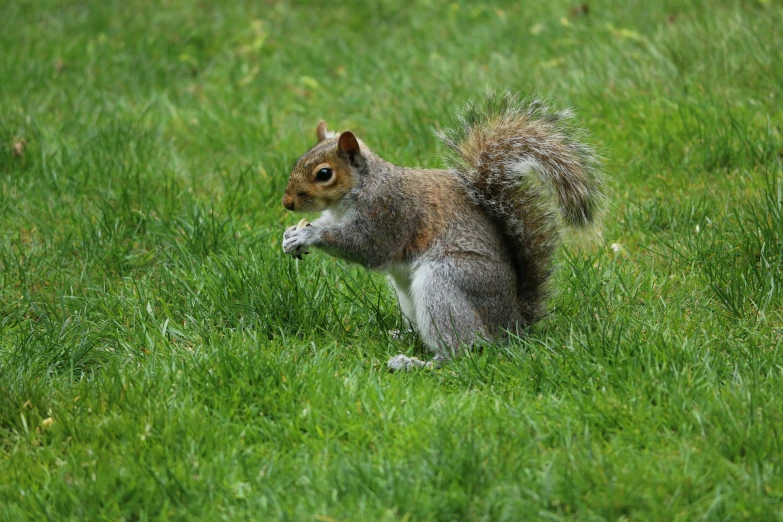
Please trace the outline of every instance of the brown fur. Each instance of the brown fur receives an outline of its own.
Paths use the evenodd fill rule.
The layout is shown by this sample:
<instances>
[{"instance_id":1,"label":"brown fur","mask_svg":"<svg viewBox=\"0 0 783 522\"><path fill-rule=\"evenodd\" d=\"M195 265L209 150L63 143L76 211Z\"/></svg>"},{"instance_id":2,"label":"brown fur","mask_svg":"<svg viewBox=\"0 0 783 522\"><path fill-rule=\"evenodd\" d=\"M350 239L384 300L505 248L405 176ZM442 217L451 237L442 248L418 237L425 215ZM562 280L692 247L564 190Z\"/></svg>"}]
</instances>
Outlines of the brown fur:
<instances>
[{"instance_id":1,"label":"brown fur","mask_svg":"<svg viewBox=\"0 0 783 522\"><path fill-rule=\"evenodd\" d=\"M458 199L454 198L454 193L462 190L452 177L441 174L437 171L422 169L406 169L403 184L405 192L417 198L423 203L422 208L423 220L422 227L416 231L415 237L405 250L406 256L414 256L427 250L436 238L442 235L444 229L453 218L459 214L460 207L470 203L465 197L460 205Z\"/></svg>"},{"instance_id":2,"label":"brown fur","mask_svg":"<svg viewBox=\"0 0 783 522\"><path fill-rule=\"evenodd\" d=\"M338 139L332 138L325 138L298 160L288 182L284 197L284 203L289 198L293 200L293 210L299 212L314 212L324 210L339 201L354 186L354 179L352 170L348 161L340 155L336 147ZM314 181L318 170L326 165L333 170L333 180L328 183L321 183Z\"/></svg>"}]
</instances>

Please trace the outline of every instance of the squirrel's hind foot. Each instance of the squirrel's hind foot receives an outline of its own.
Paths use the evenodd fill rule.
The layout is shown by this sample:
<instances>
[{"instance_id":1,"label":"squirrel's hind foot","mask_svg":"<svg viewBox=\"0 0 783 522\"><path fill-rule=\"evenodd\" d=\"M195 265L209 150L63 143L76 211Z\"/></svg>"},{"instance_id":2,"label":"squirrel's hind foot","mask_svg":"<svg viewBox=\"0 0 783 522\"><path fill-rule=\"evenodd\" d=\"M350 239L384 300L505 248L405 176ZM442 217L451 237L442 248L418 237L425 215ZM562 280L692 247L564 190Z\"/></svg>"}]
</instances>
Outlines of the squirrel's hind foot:
<instances>
[{"instance_id":1,"label":"squirrel's hind foot","mask_svg":"<svg viewBox=\"0 0 783 522\"><path fill-rule=\"evenodd\" d=\"M419 367L424 367L432 369L436 366L433 361L426 362L414 357L408 357L402 353L388 359L387 366L390 371L409 371L414 368Z\"/></svg>"}]
</instances>

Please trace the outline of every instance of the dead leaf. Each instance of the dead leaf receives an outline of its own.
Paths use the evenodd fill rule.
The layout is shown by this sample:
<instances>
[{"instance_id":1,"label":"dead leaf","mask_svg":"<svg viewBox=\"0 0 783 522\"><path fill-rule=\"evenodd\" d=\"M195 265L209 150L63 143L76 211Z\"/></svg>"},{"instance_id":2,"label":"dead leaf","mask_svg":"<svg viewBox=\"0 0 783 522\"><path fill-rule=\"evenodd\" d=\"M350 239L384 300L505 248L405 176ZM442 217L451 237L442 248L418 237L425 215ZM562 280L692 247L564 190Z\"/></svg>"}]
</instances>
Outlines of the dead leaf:
<instances>
[{"instance_id":1,"label":"dead leaf","mask_svg":"<svg viewBox=\"0 0 783 522\"><path fill-rule=\"evenodd\" d=\"M589 5L586 3L582 3L581 5L575 6L571 8L570 13L571 17L584 16L589 14Z\"/></svg>"},{"instance_id":2,"label":"dead leaf","mask_svg":"<svg viewBox=\"0 0 783 522\"><path fill-rule=\"evenodd\" d=\"M28 142L26 138L22 138L14 141L12 148L13 153L14 157L21 157L24 153Z\"/></svg>"}]
</instances>

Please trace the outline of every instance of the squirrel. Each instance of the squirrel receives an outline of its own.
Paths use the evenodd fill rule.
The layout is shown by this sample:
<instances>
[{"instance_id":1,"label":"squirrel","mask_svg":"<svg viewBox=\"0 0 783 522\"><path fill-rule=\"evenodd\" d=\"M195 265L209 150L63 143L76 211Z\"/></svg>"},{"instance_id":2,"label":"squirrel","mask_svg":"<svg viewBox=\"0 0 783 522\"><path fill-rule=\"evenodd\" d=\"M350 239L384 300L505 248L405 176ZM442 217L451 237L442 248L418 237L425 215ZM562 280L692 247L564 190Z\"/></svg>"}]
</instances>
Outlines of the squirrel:
<instances>
[{"instance_id":1,"label":"squirrel","mask_svg":"<svg viewBox=\"0 0 783 522\"><path fill-rule=\"evenodd\" d=\"M403 316L435 356L428 362L401 354L387 361L391 370L439 366L480 340L495 340L510 332L516 332L544 317L555 252L564 228L584 229L598 222L606 195L604 177L599 157L583 139L584 132L573 124L571 110L555 110L541 97L532 96L522 99L508 91L498 94L490 92L477 103L469 102L457 116L455 126L436 132L449 150L446 169L405 168L384 161L350 131L331 133L322 119L316 127L317 143L296 161L281 202L286 209L296 212L322 212L310 226L286 229L282 245L285 253L296 257L312 246L340 258L386 273L397 295Z\"/></svg>"}]
</instances>

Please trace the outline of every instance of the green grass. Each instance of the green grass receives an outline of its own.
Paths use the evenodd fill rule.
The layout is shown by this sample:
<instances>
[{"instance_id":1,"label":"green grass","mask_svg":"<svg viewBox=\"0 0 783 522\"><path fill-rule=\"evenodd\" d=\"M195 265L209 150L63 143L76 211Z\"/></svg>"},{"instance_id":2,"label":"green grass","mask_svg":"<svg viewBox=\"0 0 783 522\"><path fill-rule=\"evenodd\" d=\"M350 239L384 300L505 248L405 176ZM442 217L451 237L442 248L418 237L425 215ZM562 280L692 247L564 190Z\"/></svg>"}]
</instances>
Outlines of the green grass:
<instances>
[{"instance_id":1,"label":"green grass","mask_svg":"<svg viewBox=\"0 0 783 522\"><path fill-rule=\"evenodd\" d=\"M393 2L79 2L18 0L0 6L0 520L783 520L783 31L783 9L777 1L591 2L586 16L570 11L578 2ZM279 204L290 166L313 141L320 117L339 130L350 128L390 161L407 165L442 166L433 131L463 103L489 87L538 90L576 109L580 121L601 145L612 180L611 205L599 240L561 250L551 315L508 346L489 346L440 370L390 375L384 361L399 352L423 355L415 336L396 342L386 332L403 324L384 278L317 253L298 263L281 254L281 231L298 220Z\"/></svg>"}]
</instances>

